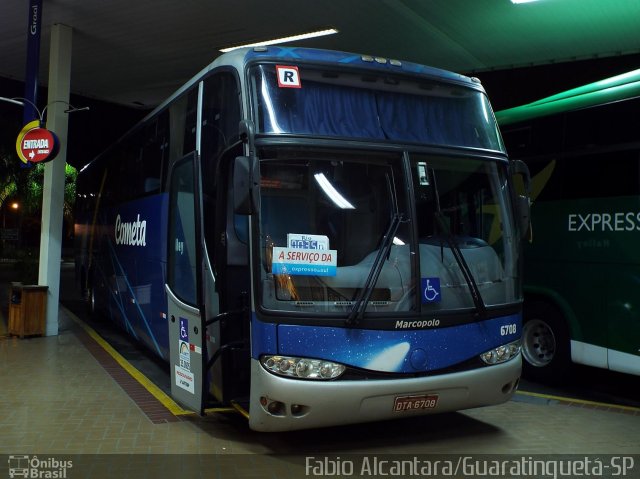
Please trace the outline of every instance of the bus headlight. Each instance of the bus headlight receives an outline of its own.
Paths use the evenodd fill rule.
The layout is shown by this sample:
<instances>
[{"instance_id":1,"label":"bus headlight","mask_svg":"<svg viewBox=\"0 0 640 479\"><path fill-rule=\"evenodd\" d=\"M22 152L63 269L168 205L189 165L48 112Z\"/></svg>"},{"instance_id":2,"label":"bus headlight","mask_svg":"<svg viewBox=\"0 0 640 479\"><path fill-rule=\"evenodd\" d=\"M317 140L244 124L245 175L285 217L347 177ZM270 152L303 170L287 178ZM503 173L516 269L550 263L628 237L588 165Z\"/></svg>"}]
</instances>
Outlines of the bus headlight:
<instances>
[{"instance_id":1,"label":"bus headlight","mask_svg":"<svg viewBox=\"0 0 640 479\"><path fill-rule=\"evenodd\" d=\"M514 358L521 350L521 340L517 340L482 353L480 356L484 363L491 365L502 363Z\"/></svg>"},{"instance_id":2,"label":"bus headlight","mask_svg":"<svg viewBox=\"0 0 640 479\"><path fill-rule=\"evenodd\" d=\"M345 370L345 366L337 363L322 360L274 355L268 355L262 357L260 361L263 367L270 372L279 375L294 378L323 380L334 379L342 375Z\"/></svg>"}]
</instances>

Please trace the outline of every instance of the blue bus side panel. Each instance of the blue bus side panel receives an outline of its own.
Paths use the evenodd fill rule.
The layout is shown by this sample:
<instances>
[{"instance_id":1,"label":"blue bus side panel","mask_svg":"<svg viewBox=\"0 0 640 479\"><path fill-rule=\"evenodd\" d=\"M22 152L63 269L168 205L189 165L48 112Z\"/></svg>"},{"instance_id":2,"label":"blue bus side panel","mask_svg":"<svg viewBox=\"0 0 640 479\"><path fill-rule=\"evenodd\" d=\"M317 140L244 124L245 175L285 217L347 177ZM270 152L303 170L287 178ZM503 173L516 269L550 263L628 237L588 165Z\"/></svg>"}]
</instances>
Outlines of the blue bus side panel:
<instances>
[{"instance_id":1,"label":"blue bus side panel","mask_svg":"<svg viewBox=\"0 0 640 479\"><path fill-rule=\"evenodd\" d=\"M166 279L166 251L168 198L166 193L145 198L100 211L96 230L97 252L95 263L96 283L105 285L95 291L103 295L97 299L107 307L109 317L154 352L164 358L168 359L168 333L166 321L167 301L164 287ZM135 227L135 235L123 232L123 229L132 231Z\"/></svg>"},{"instance_id":2,"label":"blue bus side panel","mask_svg":"<svg viewBox=\"0 0 640 479\"><path fill-rule=\"evenodd\" d=\"M274 354L277 341L277 354L330 360L354 367L377 371L401 373L411 373L438 370L455 365L501 345L518 339L521 335L521 315L517 314L493 319L444 328L419 330L364 330L360 329L285 325L278 326L260 322L254 318L252 330L253 334L253 358L259 358L260 354Z\"/></svg>"}]
</instances>

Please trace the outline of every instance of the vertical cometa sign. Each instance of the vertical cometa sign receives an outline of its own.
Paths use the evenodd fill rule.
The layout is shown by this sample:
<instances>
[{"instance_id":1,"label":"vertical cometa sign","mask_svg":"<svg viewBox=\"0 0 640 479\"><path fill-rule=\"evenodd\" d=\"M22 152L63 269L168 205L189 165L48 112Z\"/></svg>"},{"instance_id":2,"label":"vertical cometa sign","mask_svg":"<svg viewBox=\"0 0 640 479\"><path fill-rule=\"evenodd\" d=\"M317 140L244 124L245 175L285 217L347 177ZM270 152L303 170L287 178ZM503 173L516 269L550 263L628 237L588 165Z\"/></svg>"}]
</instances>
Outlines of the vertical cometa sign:
<instances>
[{"instance_id":1,"label":"vertical cometa sign","mask_svg":"<svg viewBox=\"0 0 640 479\"><path fill-rule=\"evenodd\" d=\"M34 120L23 127L16 141L16 151L21 161L25 164L29 162L36 163L49 161L54 159L59 149L59 143L55 134L47 129L40 127L39 120Z\"/></svg>"}]
</instances>

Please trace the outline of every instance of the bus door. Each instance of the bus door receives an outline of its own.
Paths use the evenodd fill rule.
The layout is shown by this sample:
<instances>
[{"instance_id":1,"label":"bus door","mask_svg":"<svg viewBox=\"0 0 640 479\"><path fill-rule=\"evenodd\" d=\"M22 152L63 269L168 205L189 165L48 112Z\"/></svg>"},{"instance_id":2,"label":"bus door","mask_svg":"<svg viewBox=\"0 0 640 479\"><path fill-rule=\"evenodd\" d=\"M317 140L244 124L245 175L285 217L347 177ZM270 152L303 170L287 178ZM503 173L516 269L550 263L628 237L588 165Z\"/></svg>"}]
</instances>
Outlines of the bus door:
<instances>
[{"instance_id":1,"label":"bus door","mask_svg":"<svg viewBox=\"0 0 640 479\"><path fill-rule=\"evenodd\" d=\"M168 303L168 333L170 360L171 394L173 398L187 408L203 415L208 392L205 386L207 355L205 340L206 334L203 306L203 257L202 218L199 157L194 152L176 162L170 171L168 236L167 251L167 282L165 286Z\"/></svg>"},{"instance_id":2,"label":"bus door","mask_svg":"<svg viewBox=\"0 0 640 479\"><path fill-rule=\"evenodd\" d=\"M209 372L211 380L210 390L211 396L217 402L223 404L234 404L243 408L248 408L250 377L250 304L249 217L244 214L237 214L234 207L235 189L234 181L235 157L243 150L236 148L231 148L220 157L217 173L218 182L216 190L216 213L206 214L205 239L214 260L217 307L209 308L207 321L209 334L216 341L209 343ZM209 291L207 299L211 302L209 297L215 292ZM209 226L213 227L212 231L206 232ZM207 191L208 184L202 188ZM205 202L211 199L205 197Z\"/></svg>"}]
</instances>

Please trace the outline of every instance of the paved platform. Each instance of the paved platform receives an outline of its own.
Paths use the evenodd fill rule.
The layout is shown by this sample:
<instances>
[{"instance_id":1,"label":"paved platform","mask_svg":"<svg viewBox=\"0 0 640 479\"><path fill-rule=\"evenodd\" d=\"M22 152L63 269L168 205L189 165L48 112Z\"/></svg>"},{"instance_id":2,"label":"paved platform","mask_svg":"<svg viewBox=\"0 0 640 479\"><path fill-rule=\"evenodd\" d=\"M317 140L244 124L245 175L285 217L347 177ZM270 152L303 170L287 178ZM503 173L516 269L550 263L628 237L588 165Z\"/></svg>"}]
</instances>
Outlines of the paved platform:
<instances>
[{"instance_id":1,"label":"paved platform","mask_svg":"<svg viewBox=\"0 0 640 479\"><path fill-rule=\"evenodd\" d=\"M250 431L243 416L228 412L214 412L202 418L182 409L134 368L70 311L60 305L60 332L58 336L23 338L10 337L0 328L0 479L4 467L19 457L61 458L71 456L77 467L64 477L144 477L158 467L158 477L201 477L184 473L187 462L202 473L202 477L310 477L305 457L325 455L345 458L351 455L417 455L422 458L437 455L499 454L522 455L640 455L640 409L519 392L506 404L454 413L393 421L286 433L259 433ZM109 458L110 463L134 468L135 474L111 473L106 466L90 473L88 466ZM635 477L640 477L640 456L636 456ZM0 322L6 328L5 316Z\"/></svg>"}]
</instances>

